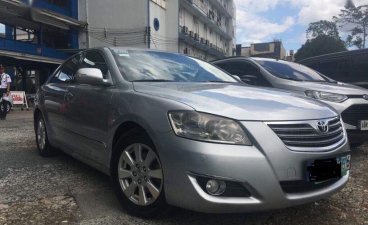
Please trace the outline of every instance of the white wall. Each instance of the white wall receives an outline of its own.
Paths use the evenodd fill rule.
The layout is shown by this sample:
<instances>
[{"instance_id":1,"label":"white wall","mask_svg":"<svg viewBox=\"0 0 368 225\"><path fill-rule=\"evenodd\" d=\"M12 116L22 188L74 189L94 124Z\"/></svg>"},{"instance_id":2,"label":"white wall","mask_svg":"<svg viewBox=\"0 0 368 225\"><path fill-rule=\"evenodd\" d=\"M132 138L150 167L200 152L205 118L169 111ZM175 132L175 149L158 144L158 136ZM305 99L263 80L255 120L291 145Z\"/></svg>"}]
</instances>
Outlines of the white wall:
<instances>
[{"instance_id":1,"label":"white wall","mask_svg":"<svg viewBox=\"0 0 368 225\"><path fill-rule=\"evenodd\" d=\"M86 34L81 32L80 39L80 48L92 47L109 46L113 45L139 47L145 47L148 45L144 43L145 29L148 25L148 4L149 0L140 0L136 1L126 0L79 0L79 20L87 21L89 30L94 28L95 32L89 31L89 45L87 42ZM103 32L105 27L107 32ZM113 33L112 34L113 30L117 32Z\"/></svg>"},{"instance_id":2,"label":"white wall","mask_svg":"<svg viewBox=\"0 0 368 225\"><path fill-rule=\"evenodd\" d=\"M166 2L166 8L164 8L155 3L151 1L150 4L150 16L151 37L150 49L158 49L167 51L178 52L178 0L170 0ZM154 20L156 17L159 21L160 25L158 30L156 31L154 27Z\"/></svg>"}]
</instances>

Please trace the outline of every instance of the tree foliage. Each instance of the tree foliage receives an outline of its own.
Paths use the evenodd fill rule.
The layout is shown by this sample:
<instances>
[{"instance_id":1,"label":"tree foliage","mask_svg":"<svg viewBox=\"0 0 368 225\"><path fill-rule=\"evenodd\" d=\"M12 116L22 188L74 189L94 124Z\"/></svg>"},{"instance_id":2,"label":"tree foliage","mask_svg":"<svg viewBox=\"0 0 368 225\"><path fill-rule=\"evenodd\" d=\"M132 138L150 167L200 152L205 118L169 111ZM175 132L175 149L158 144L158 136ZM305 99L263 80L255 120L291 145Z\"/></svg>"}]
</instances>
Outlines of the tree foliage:
<instances>
[{"instance_id":1,"label":"tree foliage","mask_svg":"<svg viewBox=\"0 0 368 225\"><path fill-rule=\"evenodd\" d=\"M349 34L346 40L346 44L349 46L355 46L360 49L365 48L366 46L366 42L368 34L368 5L364 5L356 7L354 5L350 5L344 9L342 9L339 15L333 18L336 23L341 27L349 30Z\"/></svg>"},{"instance_id":2,"label":"tree foliage","mask_svg":"<svg viewBox=\"0 0 368 225\"><path fill-rule=\"evenodd\" d=\"M306 58L317 56L325 54L343 51L346 51L345 42L340 39L341 38L337 39L335 37L324 35L320 35L316 37L316 38L308 40L306 42L298 51L295 55L296 61L299 61Z\"/></svg>"},{"instance_id":3,"label":"tree foliage","mask_svg":"<svg viewBox=\"0 0 368 225\"><path fill-rule=\"evenodd\" d=\"M325 20L321 20L317 22L310 23L308 28L306 32L307 34L307 39L310 40L316 38L320 36L328 36L334 38L338 40L340 39L338 28L335 22L333 22Z\"/></svg>"}]
</instances>

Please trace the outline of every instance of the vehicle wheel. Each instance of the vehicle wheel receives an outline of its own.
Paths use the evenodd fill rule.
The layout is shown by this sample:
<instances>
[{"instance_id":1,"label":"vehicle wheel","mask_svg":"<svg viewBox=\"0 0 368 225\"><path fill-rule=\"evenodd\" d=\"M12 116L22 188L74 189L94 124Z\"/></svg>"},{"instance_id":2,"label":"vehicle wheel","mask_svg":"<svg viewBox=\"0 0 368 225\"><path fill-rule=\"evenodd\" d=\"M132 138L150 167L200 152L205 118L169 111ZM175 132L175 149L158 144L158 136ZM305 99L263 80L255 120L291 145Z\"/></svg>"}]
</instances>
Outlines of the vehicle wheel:
<instances>
[{"instance_id":1,"label":"vehicle wheel","mask_svg":"<svg viewBox=\"0 0 368 225\"><path fill-rule=\"evenodd\" d=\"M9 102L6 104L6 109L8 114L10 112L12 107L10 103Z\"/></svg>"},{"instance_id":2,"label":"vehicle wheel","mask_svg":"<svg viewBox=\"0 0 368 225\"><path fill-rule=\"evenodd\" d=\"M128 213L140 217L154 217L164 212L167 207L164 192L164 182L163 171L160 160L153 144L149 137L139 130L133 130L120 138L114 148L114 157L112 162L111 171L113 186L119 200Z\"/></svg>"},{"instance_id":3,"label":"vehicle wheel","mask_svg":"<svg viewBox=\"0 0 368 225\"><path fill-rule=\"evenodd\" d=\"M55 151L53 147L50 144L48 140L47 132L44 120L42 116L39 116L37 120L35 130L37 147L40 155L46 157L50 156L55 155Z\"/></svg>"}]
</instances>

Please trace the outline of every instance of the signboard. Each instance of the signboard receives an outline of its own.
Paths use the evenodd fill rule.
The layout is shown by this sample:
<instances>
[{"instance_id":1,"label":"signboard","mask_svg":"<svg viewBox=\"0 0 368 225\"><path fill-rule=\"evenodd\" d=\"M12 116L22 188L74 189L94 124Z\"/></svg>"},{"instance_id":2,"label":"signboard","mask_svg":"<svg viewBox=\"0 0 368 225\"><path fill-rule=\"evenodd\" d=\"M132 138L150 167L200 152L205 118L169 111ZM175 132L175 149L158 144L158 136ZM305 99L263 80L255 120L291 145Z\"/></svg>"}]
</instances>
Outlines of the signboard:
<instances>
[{"instance_id":1,"label":"signboard","mask_svg":"<svg viewBox=\"0 0 368 225\"><path fill-rule=\"evenodd\" d=\"M28 105L25 92L23 91L11 91L10 94L11 98L12 96L13 101L13 105L26 105L27 110L28 109Z\"/></svg>"}]
</instances>

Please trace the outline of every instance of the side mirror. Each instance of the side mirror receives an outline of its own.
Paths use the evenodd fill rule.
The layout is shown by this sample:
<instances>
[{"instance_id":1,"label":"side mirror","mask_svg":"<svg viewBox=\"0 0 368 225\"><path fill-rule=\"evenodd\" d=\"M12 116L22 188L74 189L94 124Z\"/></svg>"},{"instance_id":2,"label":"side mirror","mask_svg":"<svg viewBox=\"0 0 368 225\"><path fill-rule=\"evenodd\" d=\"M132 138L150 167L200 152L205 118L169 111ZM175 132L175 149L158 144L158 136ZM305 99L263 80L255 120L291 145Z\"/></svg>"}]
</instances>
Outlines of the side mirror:
<instances>
[{"instance_id":1,"label":"side mirror","mask_svg":"<svg viewBox=\"0 0 368 225\"><path fill-rule=\"evenodd\" d=\"M75 79L78 83L82 84L97 85L104 85L109 84L103 79L103 75L100 69L94 68L81 68L80 70L79 68L75 75Z\"/></svg>"}]
</instances>

